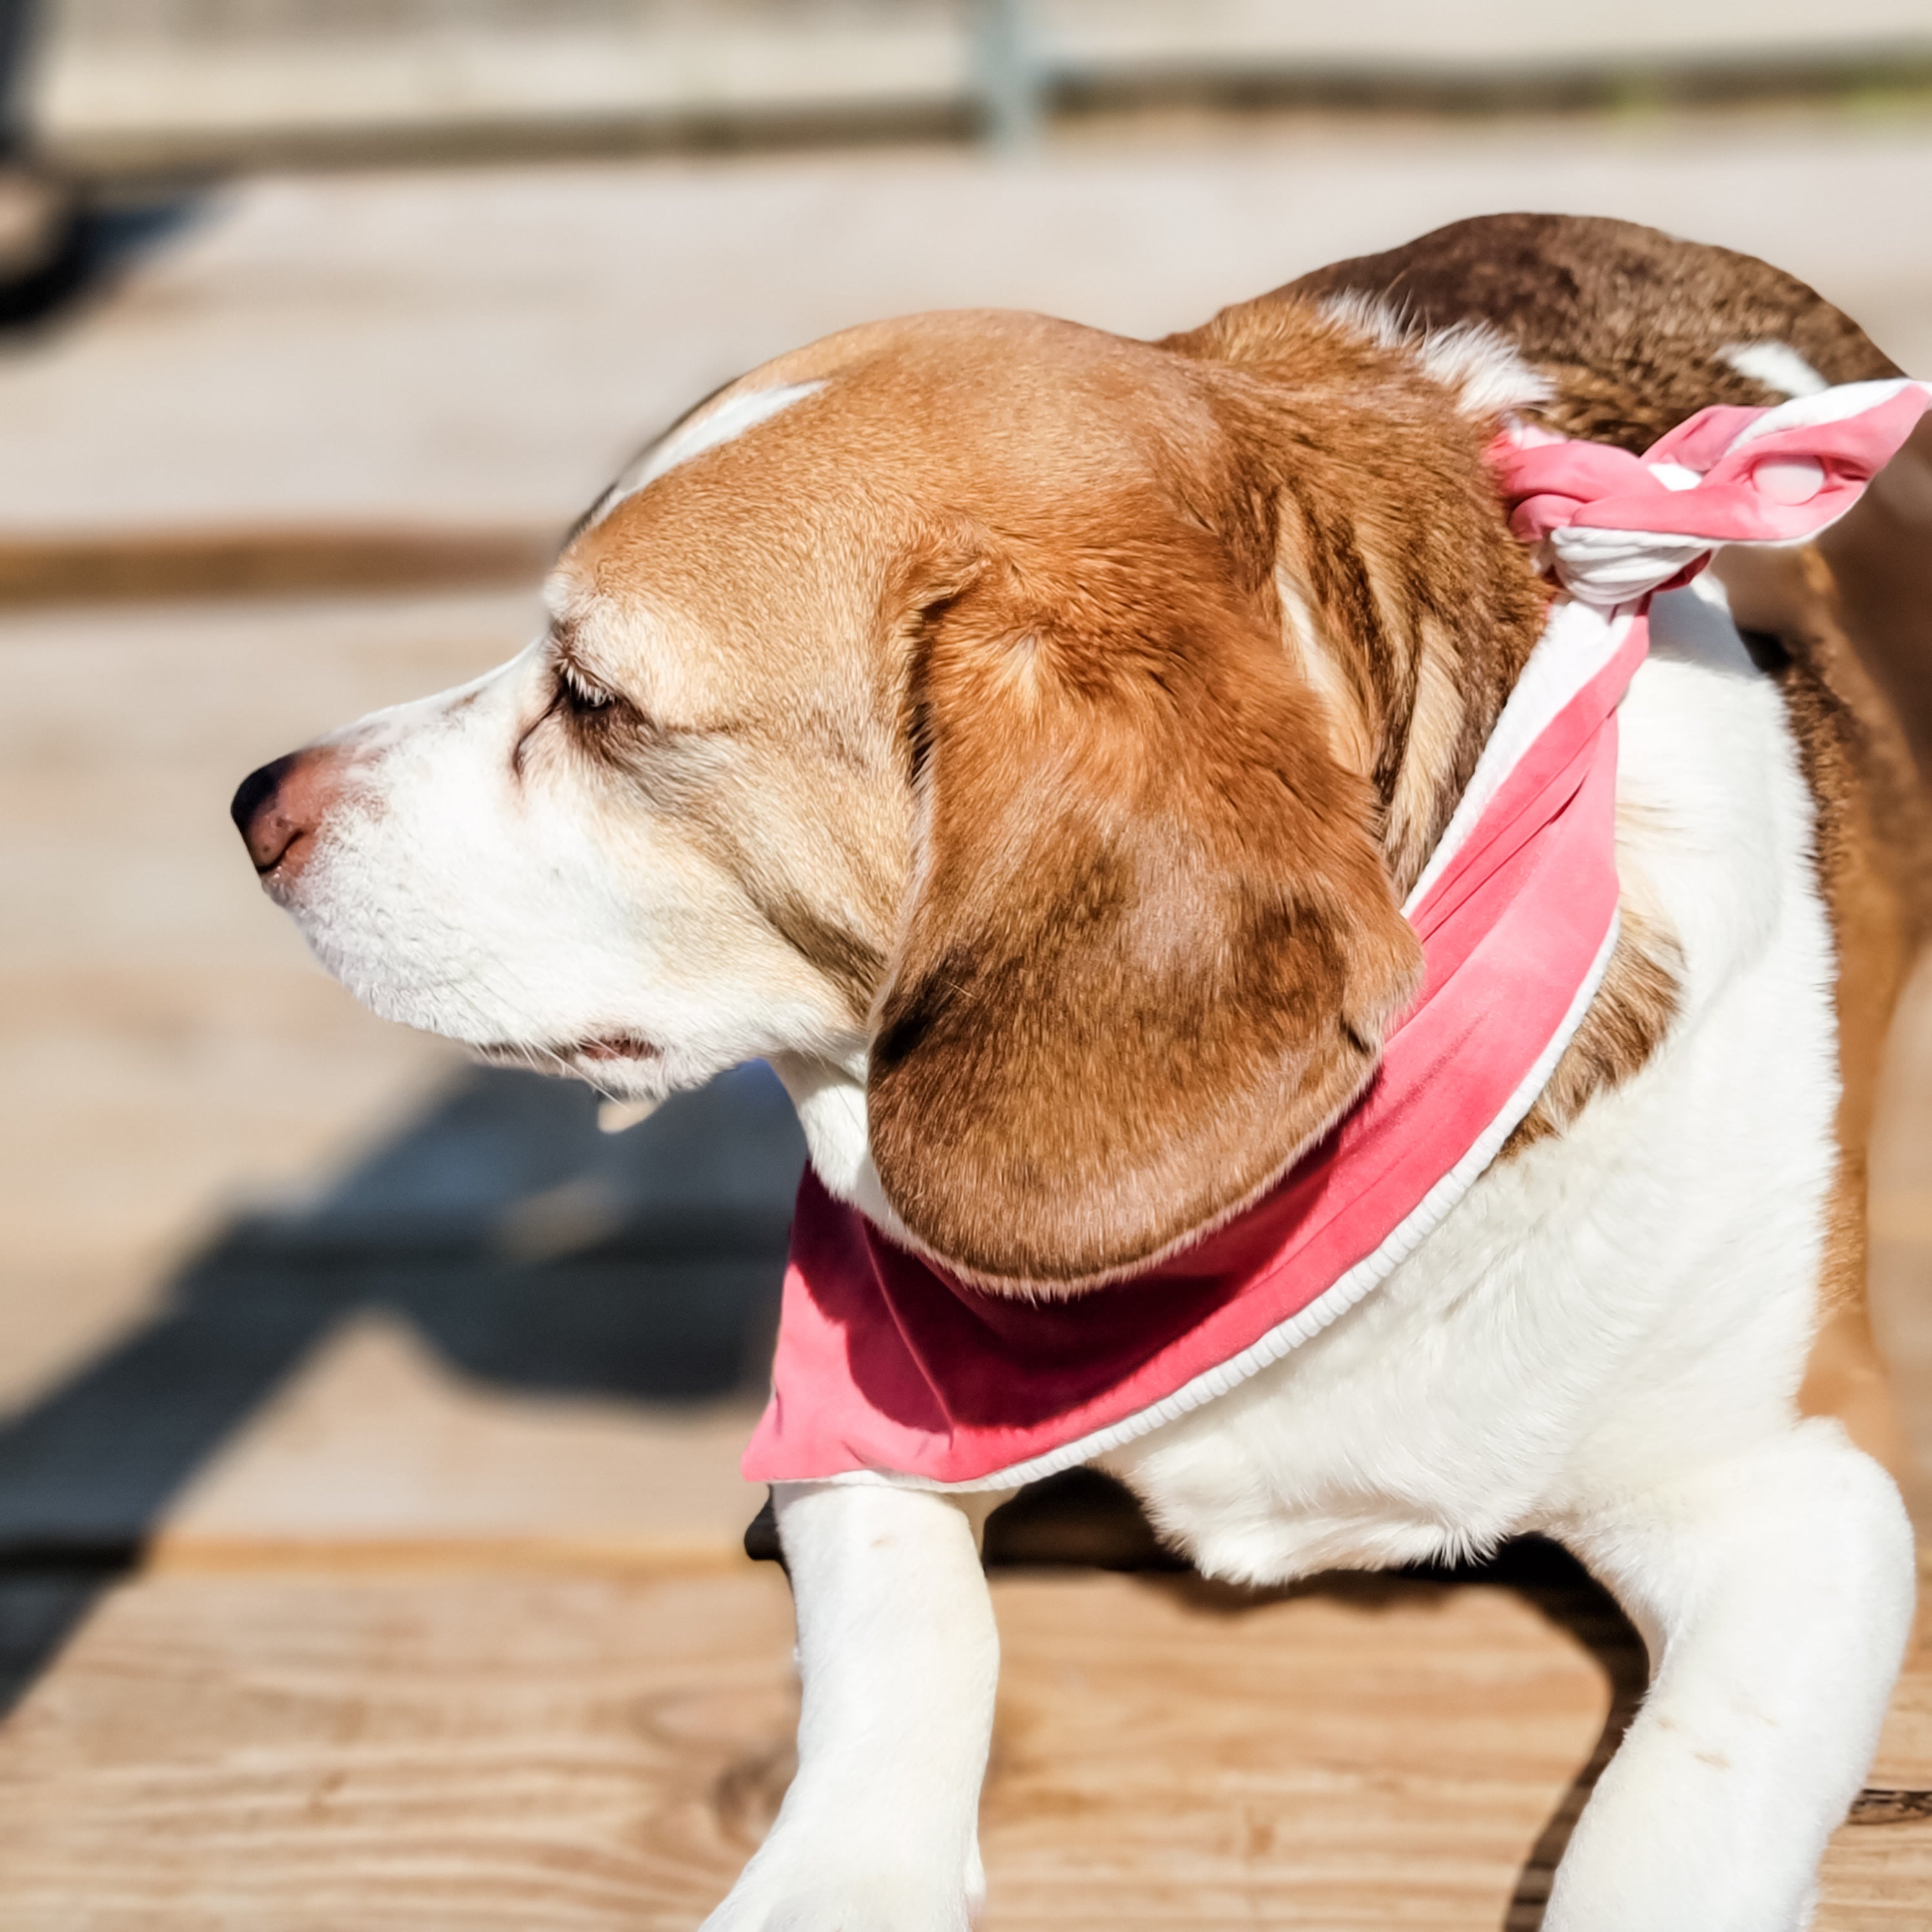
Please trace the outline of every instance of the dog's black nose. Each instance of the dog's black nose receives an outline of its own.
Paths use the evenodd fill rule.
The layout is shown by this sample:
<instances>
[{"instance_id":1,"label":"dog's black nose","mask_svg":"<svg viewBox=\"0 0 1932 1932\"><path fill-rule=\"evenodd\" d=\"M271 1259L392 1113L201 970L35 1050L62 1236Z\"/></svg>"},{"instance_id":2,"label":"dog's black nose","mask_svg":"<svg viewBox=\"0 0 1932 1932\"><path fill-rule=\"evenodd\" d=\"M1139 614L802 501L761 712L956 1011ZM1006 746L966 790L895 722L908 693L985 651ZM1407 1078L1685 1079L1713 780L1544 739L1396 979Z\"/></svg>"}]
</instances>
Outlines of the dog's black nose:
<instances>
[{"instance_id":1,"label":"dog's black nose","mask_svg":"<svg viewBox=\"0 0 1932 1932\"><path fill-rule=\"evenodd\" d=\"M240 784L231 802L230 814L239 832L253 845L250 827L260 808L276 793L282 776L294 761L295 754L284 755L251 772Z\"/></svg>"},{"instance_id":2,"label":"dog's black nose","mask_svg":"<svg viewBox=\"0 0 1932 1932\"><path fill-rule=\"evenodd\" d=\"M238 787L231 804L231 814L259 875L278 872L286 884L298 868L335 790L332 759L327 752L310 750L286 754L252 772Z\"/></svg>"}]
</instances>

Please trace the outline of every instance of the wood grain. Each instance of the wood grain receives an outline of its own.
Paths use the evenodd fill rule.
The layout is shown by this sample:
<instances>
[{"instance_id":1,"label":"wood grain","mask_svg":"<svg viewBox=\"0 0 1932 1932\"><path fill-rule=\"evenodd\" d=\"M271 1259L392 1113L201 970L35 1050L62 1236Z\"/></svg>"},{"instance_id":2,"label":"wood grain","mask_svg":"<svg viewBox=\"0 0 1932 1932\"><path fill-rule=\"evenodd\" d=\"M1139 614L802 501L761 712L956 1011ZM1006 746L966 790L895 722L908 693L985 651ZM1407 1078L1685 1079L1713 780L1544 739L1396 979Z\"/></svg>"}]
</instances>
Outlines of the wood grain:
<instances>
[{"instance_id":1,"label":"wood grain","mask_svg":"<svg viewBox=\"0 0 1932 1932\"><path fill-rule=\"evenodd\" d=\"M324 1928L690 1927L725 1888L763 1821L728 1797L781 1747L792 1718L788 1602L776 1574L629 1584L625 1581L400 1579L365 1585L311 1580L162 1578L116 1592L11 1721L0 1758L0 1922L16 1928Z\"/></svg>"},{"instance_id":2,"label":"wood grain","mask_svg":"<svg viewBox=\"0 0 1932 1932\"><path fill-rule=\"evenodd\" d=\"M236 526L176 532L121 532L0 539L0 605L147 602L164 599L350 594L526 584L542 575L556 551L558 532L548 528L250 527Z\"/></svg>"},{"instance_id":3,"label":"wood grain","mask_svg":"<svg viewBox=\"0 0 1932 1932\"><path fill-rule=\"evenodd\" d=\"M344 1926L568 1932L694 1927L766 1826L790 1771L790 1604L773 1570L647 1579L393 1573L379 1578L172 1574L140 1579L108 1597L0 1736L0 1923L17 1932L338 1932ZM1492 1582L1344 1579L1271 1598L1215 1590L1190 1579L1033 1572L995 1582L1006 1663L984 1822L991 1932L1096 1932L1102 1928L1402 1927L1460 1932L1532 1927L1546 1873L1538 1852L1601 1738L1626 1636L1576 1593ZM1924 1923L1932 1894L1932 1820L1846 1828L1828 1862L1820 1932L1874 1932ZM1901 1691L1875 1778L1894 1790L1932 1788L1932 1678L1920 1665Z\"/></svg>"}]
</instances>

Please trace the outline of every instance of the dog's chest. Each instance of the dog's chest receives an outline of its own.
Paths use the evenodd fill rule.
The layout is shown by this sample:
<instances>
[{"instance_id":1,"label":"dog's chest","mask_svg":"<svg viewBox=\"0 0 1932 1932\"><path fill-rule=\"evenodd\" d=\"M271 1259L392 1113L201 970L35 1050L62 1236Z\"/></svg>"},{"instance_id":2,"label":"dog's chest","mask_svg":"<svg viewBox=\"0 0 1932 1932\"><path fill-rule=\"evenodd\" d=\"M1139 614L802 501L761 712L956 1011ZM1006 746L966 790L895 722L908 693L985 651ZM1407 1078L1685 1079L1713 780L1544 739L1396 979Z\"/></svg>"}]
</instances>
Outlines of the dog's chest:
<instances>
[{"instance_id":1,"label":"dog's chest","mask_svg":"<svg viewBox=\"0 0 1932 1932\"><path fill-rule=\"evenodd\" d=\"M1669 1041L1628 1084L1595 1100L1567 1132L1497 1164L1417 1254L1335 1325L1222 1399L1109 1456L1162 1528L1212 1574L1274 1581L1332 1564L1381 1565L1466 1549L1598 1508L1786 1421L1811 1330L1838 1084L1831 937L1814 873L1811 808L1778 693L1753 670L1719 604L1688 591L1657 600L1652 660L1637 676L1621 716L1619 860L1627 902L1668 922L1684 947L1682 1010Z\"/></svg>"}]
</instances>

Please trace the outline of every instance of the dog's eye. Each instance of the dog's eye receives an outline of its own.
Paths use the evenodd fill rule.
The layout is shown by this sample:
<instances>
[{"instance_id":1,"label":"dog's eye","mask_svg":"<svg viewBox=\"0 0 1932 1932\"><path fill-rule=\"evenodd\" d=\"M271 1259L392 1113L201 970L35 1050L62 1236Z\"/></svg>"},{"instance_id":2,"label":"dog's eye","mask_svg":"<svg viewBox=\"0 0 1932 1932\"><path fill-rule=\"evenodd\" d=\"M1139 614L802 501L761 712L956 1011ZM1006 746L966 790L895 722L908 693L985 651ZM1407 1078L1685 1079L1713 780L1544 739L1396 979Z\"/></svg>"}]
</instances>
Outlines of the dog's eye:
<instances>
[{"instance_id":1,"label":"dog's eye","mask_svg":"<svg viewBox=\"0 0 1932 1932\"><path fill-rule=\"evenodd\" d=\"M559 698L566 709L579 716L605 710L613 704L614 694L587 677L572 661L565 658L559 662L556 671Z\"/></svg>"}]
</instances>

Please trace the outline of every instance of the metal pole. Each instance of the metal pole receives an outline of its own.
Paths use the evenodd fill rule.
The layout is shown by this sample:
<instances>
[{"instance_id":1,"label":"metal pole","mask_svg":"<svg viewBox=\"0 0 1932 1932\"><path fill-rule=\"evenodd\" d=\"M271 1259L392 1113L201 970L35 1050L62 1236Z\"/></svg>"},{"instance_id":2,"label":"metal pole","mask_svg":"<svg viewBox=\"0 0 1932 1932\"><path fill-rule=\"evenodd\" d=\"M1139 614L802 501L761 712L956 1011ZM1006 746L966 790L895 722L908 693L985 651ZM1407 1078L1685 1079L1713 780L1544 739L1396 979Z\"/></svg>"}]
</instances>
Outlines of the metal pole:
<instances>
[{"instance_id":1,"label":"metal pole","mask_svg":"<svg viewBox=\"0 0 1932 1932\"><path fill-rule=\"evenodd\" d=\"M1010 154L1025 152L1039 144L1045 112L1044 77L1033 27L1031 0L976 0L980 103L985 137L994 150Z\"/></svg>"}]
</instances>

